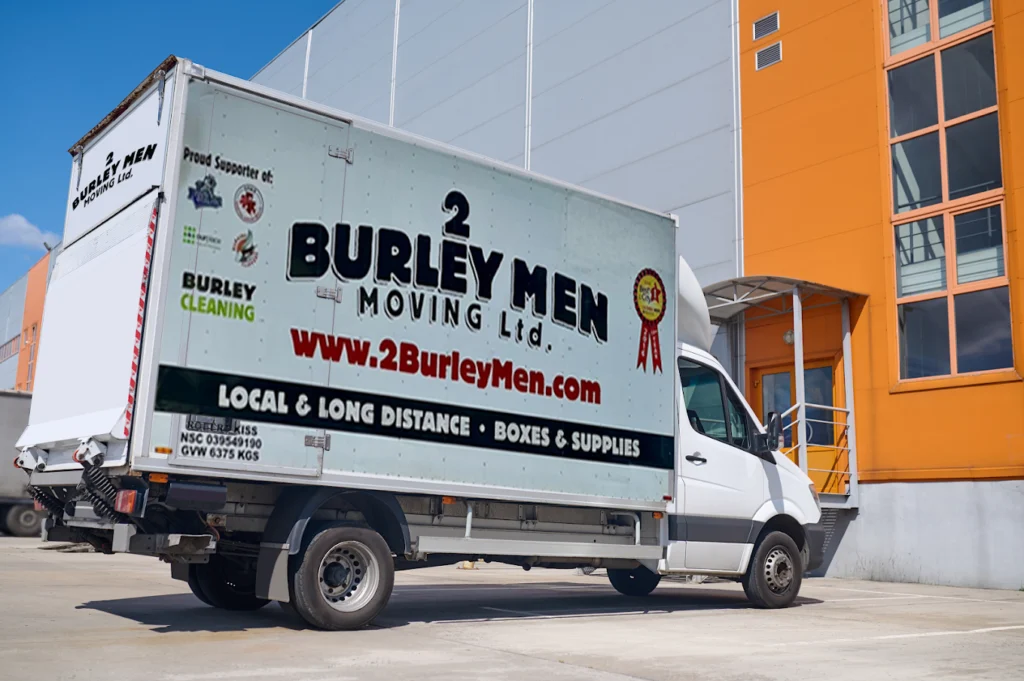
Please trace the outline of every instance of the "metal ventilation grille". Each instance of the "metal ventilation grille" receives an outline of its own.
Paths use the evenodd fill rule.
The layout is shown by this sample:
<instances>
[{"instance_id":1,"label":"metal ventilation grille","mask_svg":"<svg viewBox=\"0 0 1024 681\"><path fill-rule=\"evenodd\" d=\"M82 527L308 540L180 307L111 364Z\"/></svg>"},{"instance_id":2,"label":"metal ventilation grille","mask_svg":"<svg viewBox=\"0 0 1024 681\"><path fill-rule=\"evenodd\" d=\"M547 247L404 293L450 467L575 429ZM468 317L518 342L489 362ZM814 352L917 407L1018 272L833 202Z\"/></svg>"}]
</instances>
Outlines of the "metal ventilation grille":
<instances>
[{"instance_id":1,"label":"metal ventilation grille","mask_svg":"<svg viewBox=\"0 0 1024 681\"><path fill-rule=\"evenodd\" d=\"M777 63L781 62L782 58L782 49L781 42L778 42L756 52L756 70L760 70Z\"/></svg>"},{"instance_id":2,"label":"metal ventilation grille","mask_svg":"<svg viewBox=\"0 0 1024 681\"><path fill-rule=\"evenodd\" d=\"M779 30L779 13L775 12L754 22L753 27L753 39L756 41L769 35Z\"/></svg>"}]
</instances>

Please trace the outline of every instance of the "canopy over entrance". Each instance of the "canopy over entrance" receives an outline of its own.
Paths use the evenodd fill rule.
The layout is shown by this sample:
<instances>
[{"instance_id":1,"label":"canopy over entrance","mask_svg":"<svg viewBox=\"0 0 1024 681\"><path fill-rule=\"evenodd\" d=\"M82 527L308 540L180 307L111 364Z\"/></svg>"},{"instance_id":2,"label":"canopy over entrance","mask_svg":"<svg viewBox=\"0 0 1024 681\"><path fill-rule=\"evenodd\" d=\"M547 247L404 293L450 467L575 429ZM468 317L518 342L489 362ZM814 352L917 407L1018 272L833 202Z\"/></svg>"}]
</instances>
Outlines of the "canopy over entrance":
<instances>
[{"instance_id":1,"label":"canopy over entrance","mask_svg":"<svg viewBox=\"0 0 1024 681\"><path fill-rule=\"evenodd\" d=\"M814 479L841 480L845 483L837 488L821 489L823 506L855 509L858 505L856 439L849 303L850 299L864 297L858 293L808 281L778 276L763 275L732 278L704 287L703 291L712 324L725 325L747 310L760 309L774 315L792 313L795 387L796 402L780 416L790 431L788 439L792 446L782 452L794 458L797 464ZM811 403L806 400L805 385L803 313L805 303L810 297L831 299L826 305L841 305L843 374L845 393L845 407ZM835 436L827 446L828 452L820 452L821 446L812 443L815 464L809 467L808 450L809 434L813 428L835 429ZM813 417L808 419L808 407Z\"/></svg>"}]
</instances>

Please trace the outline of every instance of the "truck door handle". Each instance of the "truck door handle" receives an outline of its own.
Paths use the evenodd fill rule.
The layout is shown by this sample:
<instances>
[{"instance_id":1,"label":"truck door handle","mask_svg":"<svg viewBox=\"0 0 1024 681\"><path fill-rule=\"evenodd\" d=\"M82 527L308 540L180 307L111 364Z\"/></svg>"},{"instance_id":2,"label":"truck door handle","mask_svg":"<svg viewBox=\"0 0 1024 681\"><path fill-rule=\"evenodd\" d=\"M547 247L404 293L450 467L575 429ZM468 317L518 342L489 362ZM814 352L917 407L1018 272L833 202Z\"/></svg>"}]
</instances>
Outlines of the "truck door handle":
<instances>
[{"instance_id":1,"label":"truck door handle","mask_svg":"<svg viewBox=\"0 0 1024 681\"><path fill-rule=\"evenodd\" d=\"M702 464L707 462L707 459L702 456L699 452L695 452L694 454L685 456L686 460L691 462L698 463Z\"/></svg>"}]
</instances>

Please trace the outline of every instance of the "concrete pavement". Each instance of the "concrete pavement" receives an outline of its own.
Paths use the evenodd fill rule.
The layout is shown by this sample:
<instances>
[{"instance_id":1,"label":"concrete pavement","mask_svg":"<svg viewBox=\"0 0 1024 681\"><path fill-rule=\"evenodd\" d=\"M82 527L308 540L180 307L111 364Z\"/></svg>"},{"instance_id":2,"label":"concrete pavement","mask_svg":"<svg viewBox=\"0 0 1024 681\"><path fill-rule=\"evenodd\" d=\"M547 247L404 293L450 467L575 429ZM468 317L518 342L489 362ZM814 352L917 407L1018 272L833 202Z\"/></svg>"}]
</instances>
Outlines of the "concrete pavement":
<instances>
[{"instance_id":1,"label":"concrete pavement","mask_svg":"<svg viewBox=\"0 0 1024 681\"><path fill-rule=\"evenodd\" d=\"M151 558L43 551L38 541L0 537L0 679L74 679L78 681L145 678L154 681L307 681L355 679L521 679L610 681L643 680L882 679L1024 679L1024 593L822 579L806 581L798 607L777 612L749 608L735 584L695 585L665 582L647 599L628 599L614 592L603 575L580 576L571 571L532 570L497 565L462 571L453 566L399 573L392 602L372 628L357 632L330 633L302 629L275 604L254 613L225 613L200 604L182 583L171 580L168 567Z\"/></svg>"}]
</instances>

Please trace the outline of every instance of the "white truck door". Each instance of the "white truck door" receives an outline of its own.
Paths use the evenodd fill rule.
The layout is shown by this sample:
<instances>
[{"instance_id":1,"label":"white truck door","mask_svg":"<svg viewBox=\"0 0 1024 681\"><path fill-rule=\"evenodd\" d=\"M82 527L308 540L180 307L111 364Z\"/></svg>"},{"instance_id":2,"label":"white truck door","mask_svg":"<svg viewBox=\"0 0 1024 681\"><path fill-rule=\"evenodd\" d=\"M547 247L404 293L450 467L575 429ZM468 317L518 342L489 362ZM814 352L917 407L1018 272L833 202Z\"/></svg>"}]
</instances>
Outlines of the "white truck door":
<instances>
[{"instance_id":1,"label":"white truck door","mask_svg":"<svg viewBox=\"0 0 1024 681\"><path fill-rule=\"evenodd\" d=\"M296 402L294 395L307 387L323 387L328 381L328 363L298 356L292 329L332 328L335 302L319 293L316 283L287 285L289 232L296 221L313 220L333 223L341 218L347 161L331 155L347 147L349 124L288 110L206 82L192 82L189 89L181 178L176 193L177 206L167 310L156 402L157 417L177 419L167 428L174 443L170 464L305 476L319 476L325 446L324 431L305 425L308 406Z\"/></svg>"},{"instance_id":2,"label":"white truck door","mask_svg":"<svg viewBox=\"0 0 1024 681\"><path fill-rule=\"evenodd\" d=\"M755 538L753 518L766 499L767 481L763 461L752 453L756 430L742 401L718 368L686 357L678 359L685 419L679 426L679 483L683 491L683 516L671 519L672 539L685 541L685 569L692 570L733 571L740 569Z\"/></svg>"}]
</instances>

